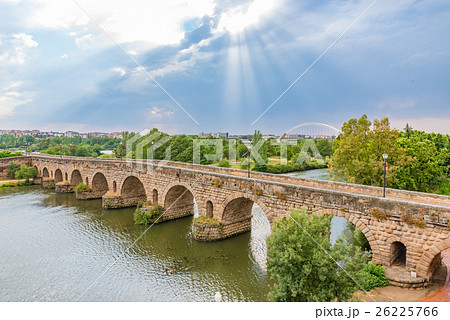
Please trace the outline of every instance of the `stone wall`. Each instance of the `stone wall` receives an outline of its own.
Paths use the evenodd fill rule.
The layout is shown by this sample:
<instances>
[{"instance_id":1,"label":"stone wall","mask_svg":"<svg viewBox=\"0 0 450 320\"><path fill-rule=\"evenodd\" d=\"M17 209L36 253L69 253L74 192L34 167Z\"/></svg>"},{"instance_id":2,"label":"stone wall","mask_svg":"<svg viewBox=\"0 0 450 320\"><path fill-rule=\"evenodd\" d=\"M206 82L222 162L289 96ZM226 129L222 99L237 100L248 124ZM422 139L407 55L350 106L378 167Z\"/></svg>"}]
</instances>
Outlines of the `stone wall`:
<instances>
[{"instance_id":1,"label":"stone wall","mask_svg":"<svg viewBox=\"0 0 450 320\"><path fill-rule=\"evenodd\" d=\"M32 155L32 164L37 166L41 173L45 167L50 173L50 178L54 178L55 171L59 169L65 175L71 176L74 170L79 170L83 180L91 181L99 171L106 179L109 191L113 191L114 196L107 194L103 196L103 204L107 209L133 205L151 198L156 189L160 202L169 213L172 208L174 217L184 212L191 212L194 198L198 206L200 215L207 216L207 202L212 216L223 224L222 231L206 230L210 234L215 233L214 240L224 238L250 230L251 206L255 203L262 209L271 223L287 215L291 208L304 208L313 213L324 213L344 217L355 225L364 233L372 248L374 261L389 267L391 260L391 244L396 241L402 242L406 247L406 265L404 269L428 280L433 272L433 261L439 253L450 247L450 232L448 224L450 219L450 197L396 190L388 190L386 198L380 197L382 188L363 186L274 175L262 173L252 173L252 178L248 179L245 171L170 162L162 166L149 166L143 162L128 163L124 161L107 159L93 159ZM129 186L126 181L131 177L135 178Z\"/></svg>"},{"instance_id":2,"label":"stone wall","mask_svg":"<svg viewBox=\"0 0 450 320\"><path fill-rule=\"evenodd\" d=\"M13 162L17 165L19 166L23 164L30 166L32 165L32 161L31 157L10 157L6 158L0 158L0 177L6 177L7 175L7 170L9 166L10 163Z\"/></svg>"}]
</instances>

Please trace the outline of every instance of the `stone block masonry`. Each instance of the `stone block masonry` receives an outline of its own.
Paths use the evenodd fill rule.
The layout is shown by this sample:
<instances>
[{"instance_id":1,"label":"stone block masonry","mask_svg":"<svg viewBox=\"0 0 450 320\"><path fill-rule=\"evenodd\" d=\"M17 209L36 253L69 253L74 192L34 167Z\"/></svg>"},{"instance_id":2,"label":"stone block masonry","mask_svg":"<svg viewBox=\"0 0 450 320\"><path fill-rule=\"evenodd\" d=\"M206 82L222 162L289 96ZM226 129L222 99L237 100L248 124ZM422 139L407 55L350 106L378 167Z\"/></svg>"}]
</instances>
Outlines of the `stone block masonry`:
<instances>
[{"instance_id":1,"label":"stone block masonry","mask_svg":"<svg viewBox=\"0 0 450 320\"><path fill-rule=\"evenodd\" d=\"M192 212L194 200L201 216L217 219L222 228L194 224L194 238L204 241L216 241L251 230L251 209L256 203L266 215L270 223L286 216L290 209L303 207L312 213L323 213L343 217L357 226L365 235L372 249L373 261L389 267L394 264L408 273L414 272L426 282L430 280L436 265L436 257L444 250L450 247L450 197L389 189L385 198L381 197L381 188L260 173L251 173L252 178L247 178L247 171L171 162L151 164L141 160L135 161L128 160L79 158L44 155L34 155L16 161L25 161L36 167L45 185L52 179L82 181L90 187L93 193L102 192L102 205L109 209L135 205L148 199L163 206L167 213L167 217L179 217ZM3 159L0 163L4 167L8 165L8 161Z\"/></svg>"}]
</instances>

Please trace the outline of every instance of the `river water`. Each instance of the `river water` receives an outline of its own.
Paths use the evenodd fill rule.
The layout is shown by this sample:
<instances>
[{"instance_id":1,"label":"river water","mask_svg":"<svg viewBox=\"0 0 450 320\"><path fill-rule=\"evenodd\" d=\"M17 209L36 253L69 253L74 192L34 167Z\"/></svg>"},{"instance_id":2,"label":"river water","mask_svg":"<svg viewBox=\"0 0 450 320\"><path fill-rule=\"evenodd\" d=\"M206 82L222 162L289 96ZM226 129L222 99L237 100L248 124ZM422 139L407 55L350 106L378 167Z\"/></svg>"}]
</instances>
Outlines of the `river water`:
<instances>
[{"instance_id":1,"label":"river water","mask_svg":"<svg viewBox=\"0 0 450 320\"><path fill-rule=\"evenodd\" d=\"M0 189L0 249L2 262L0 270L0 301L213 301L216 292L220 291L224 301L265 301L270 280L265 270L266 248L265 238L270 234L270 226L263 212L256 205L253 209L252 231L220 242L204 243L192 240L191 229L192 217L180 219L153 226L145 233L146 227L134 225L132 208L113 210L102 210L100 200L77 201L74 194L57 194L53 191L32 186ZM335 223L332 227L332 233L340 232Z\"/></svg>"}]
</instances>

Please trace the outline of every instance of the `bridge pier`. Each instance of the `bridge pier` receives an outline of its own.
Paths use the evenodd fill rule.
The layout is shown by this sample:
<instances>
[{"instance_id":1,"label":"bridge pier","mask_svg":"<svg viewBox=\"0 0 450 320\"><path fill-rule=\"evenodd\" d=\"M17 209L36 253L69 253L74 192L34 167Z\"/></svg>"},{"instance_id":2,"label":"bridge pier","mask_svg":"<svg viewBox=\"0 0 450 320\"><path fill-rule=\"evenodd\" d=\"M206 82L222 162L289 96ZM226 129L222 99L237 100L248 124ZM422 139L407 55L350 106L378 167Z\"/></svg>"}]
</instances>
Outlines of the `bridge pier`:
<instances>
[{"instance_id":1,"label":"bridge pier","mask_svg":"<svg viewBox=\"0 0 450 320\"><path fill-rule=\"evenodd\" d=\"M56 183L55 188L55 192L58 193L73 193L74 191L74 186L73 186L67 181L62 181L64 182L60 182Z\"/></svg>"},{"instance_id":2,"label":"bridge pier","mask_svg":"<svg viewBox=\"0 0 450 320\"><path fill-rule=\"evenodd\" d=\"M102 207L105 209L114 209L137 206L138 204L146 201L146 196L128 197L125 198L119 195L104 195L102 198Z\"/></svg>"},{"instance_id":3,"label":"bridge pier","mask_svg":"<svg viewBox=\"0 0 450 320\"><path fill-rule=\"evenodd\" d=\"M104 193L105 192L99 191L101 192L89 191L78 191L80 192L76 192L76 199L79 200L87 200L100 199L103 197Z\"/></svg>"},{"instance_id":4,"label":"bridge pier","mask_svg":"<svg viewBox=\"0 0 450 320\"><path fill-rule=\"evenodd\" d=\"M198 241L207 242L218 241L226 239L237 235L246 232L251 231L251 217L246 217L224 224L218 221L205 222L200 220L194 221L193 226L193 238Z\"/></svg>"},{"instance_id":5,"label":"bridge pier","mask_svg":"<svg viewBox=\"0 0 450 320\"><path fill-rule=\"evenodd\" d=\"M50 178L44 178L46 177L42 178L42 182L41 184L43 188L49 188L47 189L54 188L55 188L55 180Z\"/></svg>"}]
</instances>

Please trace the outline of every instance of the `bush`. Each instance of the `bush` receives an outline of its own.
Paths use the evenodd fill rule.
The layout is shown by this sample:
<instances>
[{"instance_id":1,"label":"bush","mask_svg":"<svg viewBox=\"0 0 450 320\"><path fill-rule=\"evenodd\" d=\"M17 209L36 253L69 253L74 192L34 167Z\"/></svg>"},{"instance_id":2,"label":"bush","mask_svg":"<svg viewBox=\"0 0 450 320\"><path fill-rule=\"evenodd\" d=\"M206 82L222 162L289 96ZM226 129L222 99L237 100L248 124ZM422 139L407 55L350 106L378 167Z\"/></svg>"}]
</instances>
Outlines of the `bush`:
<instances>
[{"instance_id":1,"label":"bush","mask_svg":"<svg viewBox=\"0 0 450 320\"><path fill-rule=\"evenodd\" d=\"M0 153L0 158L13 157L17 156L21 156L21 153L20 152L16 153L12 153L9 151L3 151L1 152Z\"/></svg>"},{"instance_id":2,"label":"bush","mask_svg":"<svg viewBox=\"0 0 450 320\"><path fill-rule=\"evenodd\" d=\"M383 266L370 262L361 270L359 274L361 280L360 284L362 285L363 289L367 291L373 289L371 288L387 286L389 282L385 275L385 270Z\"/></svg>"},{"instance_id":3,"label":"bush","mask_svg":"<svg viewBox=\"0 0 450 320\"><path fill-rule=\"evenodd\" d=\"M77 193L83 192L90 191L90 190L89 186L83 183L80 183L75 187L74 191Z\"/></svg>"},{"instance_id":4,"label":"bush","mask_svg":"<svg viewBox=\"0 0 450 320\"><path fill-rule=\"evenodd\" d=\"M223 159L218 162L218 166L220 167L229 168L231 167L231 165L228 159L226 158Z\"/></svg>"},{"instance_id":5,"label":"bush","mask_svg":"<svg viewBox=\"0 0 450 320\"><path fill-rule=\"evenodd\" d=\"M37 176L37 171L35 167L31 167L24 165L20 165L20 167L15 171L14 175L15 179L25 179L28 181L33 178Z\"/></svg>"},{"instance_id":6,"label":"bush","mask_svg":"<svg viewBox=\"0 0 450 320\"><path fill-rule=\"evenodd\" d=\"M145 210L142 209L141 206L138 206L134 214L134 218L135 224L148 225L154 223L161 222L159 218L163 215L164 211L163 207L155 204L145 208Z\"/></svg>"},{"instance_id":7,"label":"bush","mask_svg":"<svg viewBox=\"0 0 450 320\"><path fill-rule=\"evenodd\" d=\"M193 222L195 223L199 223L209 225L216 226L218 227L222 225L222 224L218 219L214 218L208 218L204 216L200 216L196 218L195 218Z\"/></svg>"}]
</instances>

